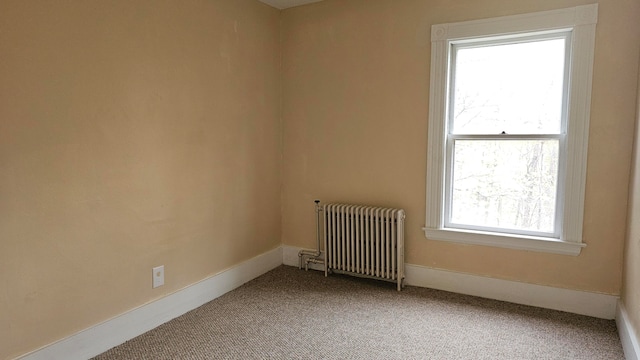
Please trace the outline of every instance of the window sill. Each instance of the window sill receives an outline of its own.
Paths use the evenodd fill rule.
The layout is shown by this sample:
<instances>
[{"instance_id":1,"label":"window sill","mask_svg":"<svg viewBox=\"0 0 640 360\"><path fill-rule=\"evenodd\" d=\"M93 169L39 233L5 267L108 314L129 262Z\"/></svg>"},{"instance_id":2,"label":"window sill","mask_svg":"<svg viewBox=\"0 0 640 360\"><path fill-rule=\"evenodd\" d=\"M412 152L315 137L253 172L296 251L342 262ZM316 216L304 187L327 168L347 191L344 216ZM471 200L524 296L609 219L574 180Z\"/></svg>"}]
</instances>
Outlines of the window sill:
<instances>
[{"instance_id":1,"label":"window sill","mask_svg":"<svg viewBox=\"0 0 640 360\"><path fill-rule=\"evenodd\" d=\"M582 249L586 244L582 243L562 241L560 240L540 237L526 236L517 236L506 234L462 230L456 229L444 229L424 228L426 239L452 242L465 244L489 246L512 249L533 251L575 256L579 255Z\"/></svg>"}]
</instances>

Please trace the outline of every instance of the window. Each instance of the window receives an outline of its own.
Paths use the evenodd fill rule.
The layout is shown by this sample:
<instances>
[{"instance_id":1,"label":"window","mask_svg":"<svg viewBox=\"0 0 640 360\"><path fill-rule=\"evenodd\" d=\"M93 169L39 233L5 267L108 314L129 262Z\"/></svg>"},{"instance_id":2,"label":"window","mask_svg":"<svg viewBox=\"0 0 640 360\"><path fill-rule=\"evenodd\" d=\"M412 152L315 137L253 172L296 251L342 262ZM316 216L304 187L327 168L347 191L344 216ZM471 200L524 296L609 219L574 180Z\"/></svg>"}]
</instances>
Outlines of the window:
<instances>
[{"instance_id":1,"label":"window","mask_svg":"<svg viewBox=\"0 0 640 360\"><path fill-rule=\"evenodd\" d=\"M560 10L451 24L432 26L432 52L427 191L427 213L425 235L430 239L577 255L585 245L582 241L582 229L592 66L597 15L597 4Z\"/></svg>"}]
</instances>

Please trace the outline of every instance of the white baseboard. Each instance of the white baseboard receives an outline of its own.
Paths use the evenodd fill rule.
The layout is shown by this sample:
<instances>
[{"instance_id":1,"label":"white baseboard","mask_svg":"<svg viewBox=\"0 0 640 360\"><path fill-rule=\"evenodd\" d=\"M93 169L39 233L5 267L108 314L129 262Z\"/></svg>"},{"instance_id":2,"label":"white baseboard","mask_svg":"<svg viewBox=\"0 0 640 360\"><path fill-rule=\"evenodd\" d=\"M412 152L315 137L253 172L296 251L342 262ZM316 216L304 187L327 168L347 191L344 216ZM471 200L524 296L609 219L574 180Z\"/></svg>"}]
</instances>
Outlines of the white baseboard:
<instances>
[{"instance_id":1,"label":"white baseboard","mask_svg":"<svg viewBox=\"0 0 640 360\"><path fill-rule=\"evenodd\" d=\"M619 300L616 315L616 322L626 360L640 360L640 339L632 324L630 323L626 309L621 301Z\"/></svg>"},{"instance_id":2,"label":"white baseboard","mask_svg":"<svg viewBox=\"0 0 640 360\"><path fill-rule=\"evenodd\" d=\"M283 258L282 246L257 256L209 278L205 279L167 296L129 311L111 319L20 357L25 360L56 359L86 359L97 355L109 349L146 332L164 323L204 304L281 265Z\"/></svg>"},{"instance_id":3,"label":"white baseboard","mask_svg":"<svg viewBox=\"0 0 640 360\"><path fill-rule=\"evenodd\" d=\"M560 288L506 280L430 268L409 264L405 266L406 284L454 292L526 305L539 307L607 319L614 319L618 297L613 295Z\"/></svg>"},{"instance_id":4,"label":"white baseboard","mask_svg":"<svg viewBox=\"0 0 640 360\"><path fill-rule=\"evenodd\" d=\"M405 264L405 284L409 285L436 289L533 306L585 315L607 319L615 319L618 296L597 293L566 289L486 277L430 268L417 265ZM298 252L301 248L289 246L283 246L283 264L293 266L298 266ZM322 266L312 264L311 268L317 270L323 270Z\"/></svg>"}]
</instances>

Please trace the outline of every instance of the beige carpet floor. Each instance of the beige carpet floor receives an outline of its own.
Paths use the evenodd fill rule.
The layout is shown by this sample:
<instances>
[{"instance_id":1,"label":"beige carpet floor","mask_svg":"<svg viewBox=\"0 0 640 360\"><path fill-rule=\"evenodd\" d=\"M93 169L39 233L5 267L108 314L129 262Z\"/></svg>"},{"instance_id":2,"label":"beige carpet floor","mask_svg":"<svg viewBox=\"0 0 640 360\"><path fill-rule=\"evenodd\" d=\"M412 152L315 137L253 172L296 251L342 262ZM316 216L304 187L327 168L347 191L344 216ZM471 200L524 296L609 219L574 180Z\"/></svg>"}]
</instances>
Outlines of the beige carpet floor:
<instances>
[{"instance_id":1,"label":"beige carpet floor","mask_svg":"<svg viewBox=\"0 0 640 360\"><path fill-rule=\"evenodd\" d=\"M398 293L393 284L336 275L325 278L323 273L282 266L231 292L96 357L100 360L113 359L510 359L625 359L614 322L590 317L416 287L407 287Z\"/></svg>"}]
</instances>

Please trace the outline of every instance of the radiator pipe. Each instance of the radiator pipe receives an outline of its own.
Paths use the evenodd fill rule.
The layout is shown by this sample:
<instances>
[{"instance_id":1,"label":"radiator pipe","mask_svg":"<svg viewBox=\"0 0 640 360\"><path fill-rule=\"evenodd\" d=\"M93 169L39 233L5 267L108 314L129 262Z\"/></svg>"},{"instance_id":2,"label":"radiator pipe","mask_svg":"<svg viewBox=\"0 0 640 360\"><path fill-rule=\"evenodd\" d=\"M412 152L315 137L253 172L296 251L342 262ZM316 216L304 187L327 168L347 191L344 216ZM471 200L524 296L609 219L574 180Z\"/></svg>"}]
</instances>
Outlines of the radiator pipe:
<instances>
[{"instance_id":1,"label":"radiator pipe","mask_svg":"<svg viewBox=\"0 0 640 360\"><path fill-rule=\"evenodd\" d=\"M316 250L300 250L298 254L299 258L299 269L302 269L302 264L304 260L305 264L305 270L308 270L308 266L309 262L318 263L324 264L324 260L319 258L321 254L320 247L320 213L322 209L320 205L320 200L315 200L316 224Z\"/></svg>"},{"instance_id":2,"label":"radiator pipe","mask_svg":"<svg viewBox=\"0 0 640 360\"><path fill-rule=\"evenodd\" d=\"M307 258L305 261L305 270L308 271L309 262L310 263L321 264L324 264L324 259L314 258Z\"/></svg>"}]
</instances>

